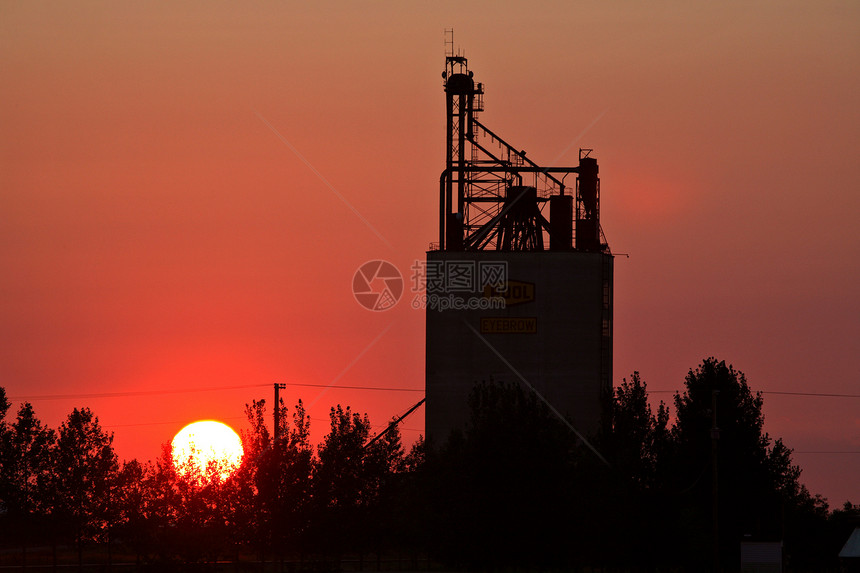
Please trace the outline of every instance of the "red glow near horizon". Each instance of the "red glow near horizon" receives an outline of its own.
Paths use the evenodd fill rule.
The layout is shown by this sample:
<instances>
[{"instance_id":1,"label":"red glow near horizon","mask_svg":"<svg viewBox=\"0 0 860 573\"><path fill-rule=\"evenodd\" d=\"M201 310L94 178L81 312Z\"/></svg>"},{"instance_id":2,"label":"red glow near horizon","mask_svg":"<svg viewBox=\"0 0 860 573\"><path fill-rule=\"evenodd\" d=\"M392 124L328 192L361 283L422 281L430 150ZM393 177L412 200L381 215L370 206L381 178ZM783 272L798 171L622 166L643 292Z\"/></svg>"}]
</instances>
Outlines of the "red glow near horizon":
<instances>
[{"instance_id":1,"label":"red glow near horizon","mask_svg":"<svg viewBox=\"0 0 860 573\"><path fill-rule=\"evenodd\" d=\"M33 401L38 417L55 428L74 407L89 406L114 435L119 457L149 460L190 419L218 418L244 428L244 404L271 396L271 383L424 388L424 318L410 306L409 292L388 312L369 312L357 304L350 289L355 271L368 260L389 260L401 271L408 289L411 266L438 237L438 179L444 164L443 30L452 27L487 95L481 119L539 163L575 164L576 147L589 147L601 165L601 221L612 251L631 254L615 261L615 384L636 369L652 389L679 389L686 373L710 355L733 363L755 389L855 394L860 317L860 256L858 143L860 87L859 6L851 4L756 6L572 6L564 2L490 10L482 5L335 4L271 5L255 11L232 5L154 7L119 4L45 7L30 3L6 6L0 26L4 88L0 94L0 382L10 396L75 396ZM858 400L765 396L766 430L800 452L860 451ZM288 407L301 397L311 417L314 444L327 432L329 407L341 402L381 425L419 400L413 393L296 386L282 394ZM835 504L859 499L860 454L796 454L806 485ZM411 443L423 429L422 409L404 422L404 442ZM166 393L176 388L209 390L181 395Z\"/></svg>"}]
</instances>

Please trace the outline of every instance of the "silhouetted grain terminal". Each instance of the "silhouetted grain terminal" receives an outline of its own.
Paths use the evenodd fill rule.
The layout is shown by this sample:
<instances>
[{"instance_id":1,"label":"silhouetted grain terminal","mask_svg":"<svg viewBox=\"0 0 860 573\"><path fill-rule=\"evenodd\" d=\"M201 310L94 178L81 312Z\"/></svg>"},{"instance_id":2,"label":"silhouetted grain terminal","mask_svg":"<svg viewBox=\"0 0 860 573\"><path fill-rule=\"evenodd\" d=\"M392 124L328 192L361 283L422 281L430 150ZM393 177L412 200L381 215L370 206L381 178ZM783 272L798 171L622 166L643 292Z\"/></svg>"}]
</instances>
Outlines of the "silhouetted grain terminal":
<instances>
[{"instance_id":1,"label":"silhouetted grain terminal","mask_svg":"<svg viewBox=\"0 0 860 573\"><path fill-rule=\"evenodd\" d=\"M593 434L604 420L604 406L612 392L613 257L600 228L600 188L597 162L588 149L580 149L577 167L540 166L477 119L483 108L484 86L475 82L465 57L449 52L443 74L446 102L447 163L440 179L439 237L427 253L426 279L428 299L426 315L426 427L428 442L439 443L455 428L464 428L468 418L468 394L475 383L487 380L518 382L536 390L583 435ZM572 173L577 176L573 187L565 181Z\"/></svg>"}]
</instances>

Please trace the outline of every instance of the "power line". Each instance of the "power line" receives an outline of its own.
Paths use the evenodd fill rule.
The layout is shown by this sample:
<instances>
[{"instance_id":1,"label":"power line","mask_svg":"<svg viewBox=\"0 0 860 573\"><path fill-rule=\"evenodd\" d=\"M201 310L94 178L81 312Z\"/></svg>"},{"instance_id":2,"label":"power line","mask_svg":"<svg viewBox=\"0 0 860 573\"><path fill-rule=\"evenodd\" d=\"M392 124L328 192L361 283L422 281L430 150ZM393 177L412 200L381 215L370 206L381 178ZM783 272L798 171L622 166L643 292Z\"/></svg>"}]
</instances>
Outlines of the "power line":
<instances>
[{"instance_id":1,"label":"power line","mask_svg":"<svg viewBox=\"0 0 860 573\"><path fill-rule=\"evenodd\" d=\"M257 387L268 386L268 384L249 384L247 385L241 385L214 387L184 388L180 389L139 391L114 392L100 393L78 394L52 394L21 396L10 396L9 400L22 401L57 400L101 398L113 398L124 397L147 396L171 394L204 392L243 389Z\"/></svg>"},{"instance_id":2,"label":"power line","mask_svg":"<svg viewBox=\"0 0 860 573\"><path fill-rule=\"evenodd\" d=\"M762 394L788 395L793 396L804 396L827 397L854 398L860 398L860 394L848 394L826 393L791 392L775 391L761 391Z\"/></svg>"},{"instance_id":3,"label":"power line","mask_svg":"<svg viewBox=\"0 0 860 573\"><path fill-rule=\"evenodd\" d=\"M756 391L757 393L773 395L801 396L818 397L854 398L860 398L860 394L821 393L805 392L773 391ZM647 392L652 394L665 393L677 393L681 391L677 390L646 390Z\"/></svg>"},{"instance_id":4,"label":"power line","mask_svg":"<svg viewBox=\"0 0 860 573\"><path fill-rule=\"evenodd\" d=\"M860 451L793 451L792 454L860 454Z\"/></svg>"},{"instance_id":5,"label":"power line","mask_svg":"<svg viewBox=\"0 0 860 573\"><path fill-rule=\"evenodd\" d=\"M142 396L220 391L264 387L270 386L270 384L247 384L245 385L219 386L162 390L114 392L81 394L55 394L10 396L9 399L15 401L61 400L80 399L133 397ZM424 392L424 389L413 388L348 385L314 384L307 383L286 383L286 386L344 389L375 391L406 392Z\"/></svg>"}]
</instances>

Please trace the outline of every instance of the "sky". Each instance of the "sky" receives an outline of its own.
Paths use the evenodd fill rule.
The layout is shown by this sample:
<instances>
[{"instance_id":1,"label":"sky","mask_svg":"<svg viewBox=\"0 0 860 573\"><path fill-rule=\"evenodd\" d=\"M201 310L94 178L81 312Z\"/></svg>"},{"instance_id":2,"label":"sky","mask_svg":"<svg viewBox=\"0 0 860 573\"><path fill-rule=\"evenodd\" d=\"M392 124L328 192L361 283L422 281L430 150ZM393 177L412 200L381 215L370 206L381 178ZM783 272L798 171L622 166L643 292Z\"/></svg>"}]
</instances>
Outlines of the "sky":
<instances>
[{"instance_id":1,"label":"sky","mask_svg":"<svg viewBox=\"0 0 860 573\"><path fill-rule=\"evenodd\" d=\"M41 419L56 429L72 408L88 406L111 432L120 458L154 459L183 425L212 417L244 429L244 404L272 396L274 382L289 384L282 394L290 406L300 397L308 408L317 441L326 432L329 407L339 403L368 414L379 427L423 397L424 317L411 306L410 269L438 236L438 177L444 166L444 30L453 28L456 45L485 89L482 122L541 164L576 165L578 147L592 148L601 168L601 222L615 258L615 383L638 370L656 399L669 401L689 370L711 355L734 365L765 398L765 430L794 449L805 485L837 506L860 496L860 398L772 394L768 392L860 395L856 361L860 353L860 106L860 5L855 2L391 2L1 2L0 15L0 384L13 399L13 412L28 398ZM357 303L350 289L356 268L376 258L393 262L408 281L405 295L393 309L372 313ZM404 440L411 443L423 429L423 409L403 423Z\"/></svg>"}]
</instances>

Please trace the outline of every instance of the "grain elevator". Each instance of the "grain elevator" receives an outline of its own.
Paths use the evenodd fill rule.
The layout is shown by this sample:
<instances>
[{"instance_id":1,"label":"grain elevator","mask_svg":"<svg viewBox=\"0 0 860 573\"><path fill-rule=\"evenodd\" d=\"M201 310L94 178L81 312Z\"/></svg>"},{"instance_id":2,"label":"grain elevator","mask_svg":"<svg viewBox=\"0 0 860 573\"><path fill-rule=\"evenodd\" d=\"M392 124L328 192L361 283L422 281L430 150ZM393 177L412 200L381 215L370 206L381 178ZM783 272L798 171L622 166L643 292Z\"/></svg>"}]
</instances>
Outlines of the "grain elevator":
<instances>
[{"instance_id":1,"label":"grain elevator","mask_svg":"<svg viewBox=\"0 0 860 573\"><path fill-rule=\"evenodd\" d=\"M468 396L474 384L487 380L523 383L540 394L583 435L593 435L605 421L604 410L612 391L613 258L600 226L600 186L597 162L590 150L580 148L578 166L540 166L478 119L483 109L484 85L476 82L466 58L448 51L443 79L446 104L446 164L439 181L439 236L426 255L426 433L429 444L440 445L455 428L464 429L469 417Z\"/></svg>"}]
</instances>

